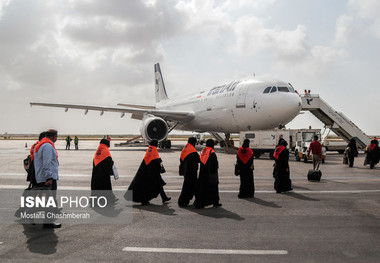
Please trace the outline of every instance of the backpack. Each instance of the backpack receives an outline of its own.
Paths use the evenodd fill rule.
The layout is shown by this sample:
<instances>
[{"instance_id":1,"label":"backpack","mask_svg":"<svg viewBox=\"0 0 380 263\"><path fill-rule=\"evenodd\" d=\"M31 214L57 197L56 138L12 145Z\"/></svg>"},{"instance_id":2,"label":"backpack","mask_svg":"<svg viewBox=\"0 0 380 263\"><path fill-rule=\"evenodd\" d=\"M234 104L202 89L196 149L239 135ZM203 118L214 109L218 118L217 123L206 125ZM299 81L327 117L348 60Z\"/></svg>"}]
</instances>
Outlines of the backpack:
<instances>
[{"instance_id":1,"label":"backpack","mask_svg":"<svg viewBox=\"0 0 380 263\"><path fill-rule=\"evenodd\" d=\"M31 155L28 155L27 158L25 158L23 162L25 171L28 172L29 172L29 171L31 164Z\"/></svg>"},{"instance_id":2,"label":"backpack","mask_svg":"<svg viewBox=\"0 0 380 263\"><path fill-rule=\"evenodd\" d=\"M26 182L27 180L29 183L28 189L30 189L35 185L37 184L35 176L35 171L33 163L29 154L28 157L24 159L23 163L24 165L24 169L26 170L27 174Z\"/></svg>"}]
</instances>

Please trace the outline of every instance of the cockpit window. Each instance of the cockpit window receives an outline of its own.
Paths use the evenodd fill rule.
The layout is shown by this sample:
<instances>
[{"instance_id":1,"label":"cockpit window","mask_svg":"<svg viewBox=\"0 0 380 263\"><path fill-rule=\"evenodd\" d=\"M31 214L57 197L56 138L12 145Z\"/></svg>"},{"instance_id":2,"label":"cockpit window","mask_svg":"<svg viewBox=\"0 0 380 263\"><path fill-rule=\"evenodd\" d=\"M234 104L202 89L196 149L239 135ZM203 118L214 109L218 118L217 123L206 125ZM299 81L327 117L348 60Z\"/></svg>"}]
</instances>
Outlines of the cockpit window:
<instances>
[{"instance_id":1,"label":"cockpit window","mask_svg":"<svg viewBox=\"0 0 380 263\"><path fill-rule=\"evenodd\" d=\"M277 91L277 89L274 85L271 90L271 93L273 93Z\"/></svg>"},{"instance_id":2,"label":"cockpit window","mask_svg":"<svg viewBox=\"0 0 380 263\"><path fill-rule=\"evenodd\" d=\"M294 89L291 85L288 87L291 93L295 93L295 90Z\"/></svg>"},{"instance_id":3,"label":"cockpit window","mask_svg":"<svg viewBox=\"0 0 380 263\"><path fill-rule=\"evenodd\" d=\"M263 93L269 93L272 87L267 87L264 91Z\"/></svg>"},{"instance_id":4,"label":"cockpit window","mask_svg":"<svg viewBox=\"0 0 380 263\"><path fill-rule=\"evenodd\" d=\"M288 87L278 87L278 91L281 92L289 92L289 91Z\"/></svg>"}]
</instances>

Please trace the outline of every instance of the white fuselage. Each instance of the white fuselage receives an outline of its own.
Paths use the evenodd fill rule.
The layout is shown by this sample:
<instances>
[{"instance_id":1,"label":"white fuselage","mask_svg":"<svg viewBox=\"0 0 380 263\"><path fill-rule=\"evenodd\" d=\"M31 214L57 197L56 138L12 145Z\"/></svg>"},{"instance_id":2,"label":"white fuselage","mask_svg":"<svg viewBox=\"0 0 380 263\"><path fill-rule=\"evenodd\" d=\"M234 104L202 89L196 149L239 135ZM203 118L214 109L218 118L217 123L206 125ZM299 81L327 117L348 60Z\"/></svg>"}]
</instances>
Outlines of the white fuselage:
<instances>
[{"instance_id":1,"label":"white fuselage","mask_svg":"<svg viewBox=\"0 0 380 263\"><path fill-rule=\"evenodd\" d=\"M159 110L190 111L194 112L194 118L187 123L181 123L175 129L187 130L191 130L199 132L212 132L235 133L242 131L271 129L286 124L298 115L302 107L301 98L290 85L284 82L275 80L262 80L253 78L241 81L234 82L192 95L186 95L172 99L165 100L157 103L156 108ZM284 87L289 92L283 91L279 91L263 93L267 88L272 86L279 87Z\"/></svg>"}]
</instances>

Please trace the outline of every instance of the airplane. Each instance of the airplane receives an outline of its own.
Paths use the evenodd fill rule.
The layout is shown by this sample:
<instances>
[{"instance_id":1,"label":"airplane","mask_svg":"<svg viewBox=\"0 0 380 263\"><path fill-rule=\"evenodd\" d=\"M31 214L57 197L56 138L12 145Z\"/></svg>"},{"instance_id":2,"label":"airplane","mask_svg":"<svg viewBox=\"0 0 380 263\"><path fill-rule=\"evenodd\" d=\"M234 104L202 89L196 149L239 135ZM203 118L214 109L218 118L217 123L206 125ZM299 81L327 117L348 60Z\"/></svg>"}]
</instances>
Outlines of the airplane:
<instances>
[{"instance_id":1,"label":"airplane","mask_svg":"<svg viewBox=\"0 0 380 263\"><path fill-rule=\"evenodd\" d=\"M147 141L155 139L161 142L165 142L169 133L174 129L198 132L209 132L215 136L219 133L224 133L227 141L230 134L245 131L272 129L276 127L282 127L296 117L302 109L302 100L290 83L272 79L266 79L253 77L235 81L209 89L186 95L182 95L175 98L169 98L167 94L159 63L154 65L155 81L155 106L128 104L119 103L117 107L83 105L30 102L30 106L37 106L56 107L68 109L84 109L86 115L89 110L100 111L102 116L104 112L119 112L123 118L126 113L131 114L131 118L142 120L140 131L143 138Z\"/></svg>"}]
</instances>

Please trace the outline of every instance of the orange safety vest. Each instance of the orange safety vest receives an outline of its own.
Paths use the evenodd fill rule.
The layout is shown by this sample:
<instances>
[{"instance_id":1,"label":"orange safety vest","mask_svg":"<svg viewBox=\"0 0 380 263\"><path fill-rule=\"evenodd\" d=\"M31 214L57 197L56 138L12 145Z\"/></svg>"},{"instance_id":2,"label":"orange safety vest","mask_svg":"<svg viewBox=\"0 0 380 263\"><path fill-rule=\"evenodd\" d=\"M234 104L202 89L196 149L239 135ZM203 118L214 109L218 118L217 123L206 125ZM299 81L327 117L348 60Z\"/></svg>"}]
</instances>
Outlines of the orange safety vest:
<instances>
[{"instance_id":1,"label":"orange safety vest","mask_svg":"<svg viewBox=\"0 0 380 263\"><path fill-rule=\"evenodd\" d=\"M278 160L279 156L281 153L286 147L284 146L277 146L273 155L274 158Z\"/></svg>"},{"instance_id":2,"label":"orange safety vest","mask_svg":"<svg viewBox=\"0 0 380 263\"><path fill-rule=\"evenodd\" d=\"M144 161L146 165L147 165L153 160L161 158L159 156L159 154L157 148L158 147L152 146L150 145L148 148L144 157Z\"/></svg>"},{"instance_id":3,"label":"orange safety vest","mask_svg":"<svg viewBox=\"0 0 380 263\"><path fill-rule=\"evenodd\" d=\"M102 143L98 146L98 148L94 156L94 163L95 167L101 162L105 159L109 157L111 157L110 151L108 146Z\"/></svg>"},{"instance_id":4,"label":"orange safety vest","mask_svg":"<svg viewBox=\"0 0 380 263\"><path fill-rule=\"evenodd\" d=\"M249 148L246 148L240 147L237 154L240 160L245 164L248 162L253 155L253 153L252 149L248 147ZM246 151L246 153L243 153L242 150L245 149Z\"/></svg>"},{"instance_id":5,"label":"orange safety vest","mask_svg":"<svg viewBox=\"0 0 380 263\"><path fill-rule=\"evenodd\" d=\"M210 155L215 152L213 148L209 147L205 147L202 151L200 157L201 162L205 165L206 164L208 160Z\"/></svg>"},{"instance_id":6,"label":"orange safety vest","mask_svg":"<svg viewBox=\"0 0 380 263\"><path fill-rule=\"evenodd\" d=\"M46 143L47 143L51 144L56 152L57 156L57 160L58 158L58 153L56 149L54 143L48 138L47 137L43 138L40 142L41 143L37 143L37 145L35 147L35 153L37 153L42 145Z\"/></svg>"},{"instance_id":7,"label":"orange safety vest","mask_svg":"<svg viewBox=\"0 0 380 263\"><path fill-rule=\"evenodd\" d=\"M197 152L195 148L192 144L188 143L187 143L185 147L183 149L181 153L181 156L180 157L183 162L184 160L188 155L192 153Z\"/></svg>"}]
</instances>

